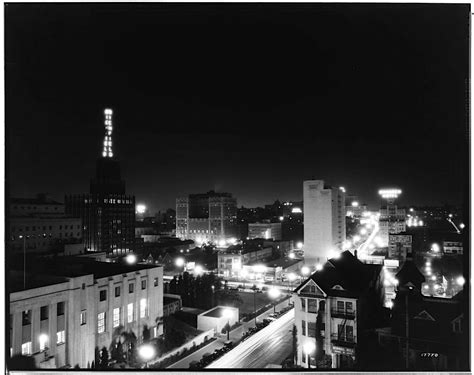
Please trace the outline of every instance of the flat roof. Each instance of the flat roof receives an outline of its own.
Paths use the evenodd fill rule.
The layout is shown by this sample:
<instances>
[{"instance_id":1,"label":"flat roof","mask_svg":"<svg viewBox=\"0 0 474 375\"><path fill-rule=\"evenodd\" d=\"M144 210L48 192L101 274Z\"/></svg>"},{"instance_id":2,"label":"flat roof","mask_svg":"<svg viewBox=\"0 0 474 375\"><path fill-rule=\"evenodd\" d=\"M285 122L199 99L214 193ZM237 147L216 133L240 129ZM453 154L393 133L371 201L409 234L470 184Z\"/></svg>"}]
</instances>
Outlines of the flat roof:
<instances>
[{"instance_id":1,"label":"flat roof","mask_svg":"<svg viewBox=\"0 0 474 375\"><path fill-rule=\"evenodd\" d=\"M267 267L274 267L274 268L278 267L287 268L296 264L303 261L300 259L294 259L280 258L278 259L265 262L257 261L252 263L251 265L263 265Z\"/></svg>"},{"instance_id":2,"label":"flat roof","mask_svg":"<svg viewBox=\"0 0 474 375\"><path fill-rule=\"evenodd\" d=\"M209 311L205 314L202 315L204 316L213 317L218 318L223 317L223 311L226 309L223 307L218 306Z\"/></svg>"}]
</instances>

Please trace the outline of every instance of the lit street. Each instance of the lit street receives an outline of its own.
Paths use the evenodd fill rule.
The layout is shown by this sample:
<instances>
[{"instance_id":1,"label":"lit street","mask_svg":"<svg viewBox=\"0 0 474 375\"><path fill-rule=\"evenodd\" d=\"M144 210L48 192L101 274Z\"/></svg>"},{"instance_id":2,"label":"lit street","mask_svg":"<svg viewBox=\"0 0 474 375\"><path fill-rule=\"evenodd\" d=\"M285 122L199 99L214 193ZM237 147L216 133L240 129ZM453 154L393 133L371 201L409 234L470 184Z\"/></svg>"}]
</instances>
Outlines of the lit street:
<instances>
[{"instance_id":1,"label":"lit street","mask_svg":"<svg viewBox=\"0 0 474 375\"><path fill-rule=\"evenodd\" d=\"M220 368L264 368L269 364L279 364L292 352L292 336L291 332L294 322L294 309L283 316L259 332L207 367L211 369Z\"/></svg>"}]
</instances>

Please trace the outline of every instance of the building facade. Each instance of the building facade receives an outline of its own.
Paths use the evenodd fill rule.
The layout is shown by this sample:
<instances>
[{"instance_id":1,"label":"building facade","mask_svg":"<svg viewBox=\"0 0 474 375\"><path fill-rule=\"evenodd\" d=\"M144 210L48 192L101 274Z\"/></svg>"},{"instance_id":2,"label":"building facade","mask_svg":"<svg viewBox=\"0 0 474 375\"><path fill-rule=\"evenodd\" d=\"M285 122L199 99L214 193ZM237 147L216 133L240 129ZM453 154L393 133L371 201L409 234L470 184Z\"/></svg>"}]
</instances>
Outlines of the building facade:
<instances>
[{"instance_id":1,"label":"building facade","mask_svg":"<svg viewBox=\"0 0 474 375\"><path fill-rule=\"evenodd\" d=\"M341 188L335 188L325 185L324 181L320 180L311 180L303 182L304 211L304 253L305 263L312 265L322 262L325 262L332 252L336 250L342 250L343 243L345 240L346 231L345 226L345 191Z\"/></svg>"},{"instance_id":2,"label":"building facade","mask_svg":"<svg viewBox=\"0 0 474 375\"><path fill-rule=\"evenodd\" d=\"M105 251L110 257L123 255L134 250L135 232L135 196L125 194L125 183L121 177L119 162L113 157L111 136L112 128L111 110L106 109L105 118L106 133L102 157L97 160L96 169L96 177L91 180L89 194L70 195L65 197L66 214L81 218L83 222L83 237L85 246L88 251Z\"/></svg>"},{"instance_id":3,"label":"building facade","mask_svg":"<svg viewBox=\"0 0 474 375\"><path fill-rule=\"evenodd\" d=\"M34 357L37 368L64 368L69 367L92 368L95 360L95 351L105 347L108 351L113 341L120 338L120 333L125 331L134 333L140 343L144 335L144 329L148 329L151 337L157 337L162 334L162 327L157 323L163 315L163 267L142 265L128 266L114 263L98 262L93 259L75 258L74 262L62 258L59 260L51 261L49 265L36 263L34 274L26 273L27 285L22 284L23 273L17 271L10 274L19 286L10 293L10 355L24 355ZM38 273L39 268L45 273Z\"/></svg>"},{"instance_id":4,"label":"building facade","mask_svg":"<svg viewBox=\"0 0 474 375\"><path fill-rule=\"evenodd\" d=\"M375 316L379 315L383 305L384 298L382 266L362 263L349 252L345 250L338 259L331 259L324 265L323 269L314 273L293 292L293 299L295 303L295 323L297 330L297 362L298 366L315 368L319 362L324 362L327 367L342 369L349 369L354 367L358 357L358 347L364 339L363 332L371 328ZM309 353L307 347L312 348Z\"/></svg>"},{"instance_id":5,"label":"building facade","mask_svg":"<svg viewBox=\"0 0 474 375\"><path fill-rule=\"evenodd\" d=\"M192 194L187 197L177 198L176 203L176 237L183 239L190 239L199 244L211 242L217 244L224 242L232 238L236 238L238 234L237 219L236 221L237 211L236 200L230 193L218 193L211 191L205 194Z\"/></svg>"},{"instance_id":6,"label":"building facade","mask_svg":"<svg viewBox=\"0 0 474 375\"><path fill-rule=\"evenodd\" d=\"M248 226L249 226L248 235L249 239L254 239L258 238L265 239L282 240L282 223L249 223Z\"/></svg>"},{"instance_id":7,"label":"building facade","mask_svg":"<svg viewBox=\"0 0 474 375\"><path fill-rule=\"evenodd\" d=\"M388 259L397 260L403 262L406 260L407 256L412 257L412 236L407 234L389 234Z\"/></svg>"}]
</instances>

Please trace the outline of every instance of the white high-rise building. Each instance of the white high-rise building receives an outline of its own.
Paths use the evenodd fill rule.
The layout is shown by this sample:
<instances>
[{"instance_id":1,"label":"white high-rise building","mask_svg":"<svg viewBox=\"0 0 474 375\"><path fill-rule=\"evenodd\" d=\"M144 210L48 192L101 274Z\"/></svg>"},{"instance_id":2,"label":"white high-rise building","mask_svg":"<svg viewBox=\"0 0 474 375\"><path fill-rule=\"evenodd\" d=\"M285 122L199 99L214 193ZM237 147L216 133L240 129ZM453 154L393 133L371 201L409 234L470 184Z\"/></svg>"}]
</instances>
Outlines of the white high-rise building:
<instances>
[{"instance_id":1,"label":"white high-rise building","mask_svg":"<svg viewBox=\"0 0 474 375\"><path fill-rule=\"evenodd\" d=\"M310 180L303 183L304 211L304 252L305 264L312 266L318 263L324 263L328 257L335 255L335 252L341 252L346 233L345 224L345 192L344 188L336 188L325 185L324 181L320 180Z\"/></svg>"}]
</instances>

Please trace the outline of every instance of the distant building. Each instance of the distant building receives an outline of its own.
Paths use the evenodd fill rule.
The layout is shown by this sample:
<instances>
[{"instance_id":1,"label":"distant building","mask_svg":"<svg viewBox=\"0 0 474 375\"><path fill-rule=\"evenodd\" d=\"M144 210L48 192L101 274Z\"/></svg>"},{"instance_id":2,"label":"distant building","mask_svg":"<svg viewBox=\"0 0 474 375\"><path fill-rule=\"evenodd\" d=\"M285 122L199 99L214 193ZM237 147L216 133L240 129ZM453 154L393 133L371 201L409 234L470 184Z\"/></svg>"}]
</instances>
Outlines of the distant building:
<instances>
[{"instance_id":1,"label":"distant building","mask_svg":"<svg viewBox=\"0 0 474 375\"><path fill-rule=\"evenodd\" d=\"M412 255L412 236L407 234L389 234L388 259L398 260L402 262L407 258L407 255L411 257Z\"/></svg>"},{"instance_id":2,"label":"distant building","mask_svg":"<svg viewBox=\"0 0 474 375\"><path fill-rule=\"evenodd\" d=\"M66 214L82 218L84 228L83 233L84 243L88 251L104 251L111 257L123 255L134 250L135 230L135 196L125 194L125 183L121 177L119 162L114 157L112 151L112 111L106 108L105 113L105 122L106 132L102 157L97 160L96 171L96 177L91 180L89 194L71 195L65 197Z\"/></svg>"},{"instance_id":3,"label":"distant building","mask_svg":"<svg viewBox=\"0 0 474 375\"><path fill-rule=\"evenodd\" d=\"M237 213L236 199L229 193L218 193L211 191L204 194L192 194L186 197L176 199L176 236L182 239L191 239L195 241L199 244L210 242L217 244L221 243L238 236L238 230L236 217Z\"/></svg>"},{"instance_id":4,"label":"distant building","mask_svg":"<svg viewBox=\"0 0 474 375\"><path fill-rule=\"evenodd\" d=\"M180 295L172 294L166 294L165 292L163 299L163 316L166 317L171 315L181 310L182 308L182 300Z\"/></svg>"},{"instance_id":5,"label":"distant building","mask_svg":"<svg viewBox=\"0 0 474 375\"><path fill-rule=\"evenodd\" d=\"M463 243L458 241L443 241L443 251L445 254L454 255L462 255L463 253Z\"/></svg>"},{"instance_id":6,"label":"distant building","mask_svg":"<svg viewBox=\"0 0 474 375\"><path fill-rule=\"evenodd\" d=\"M379 236L381 239L381 247L389 247L389 234L398 234L406 231L406 220L407 218L405 209L401 209L396 206L395 201L402 190L394 189L383 189L378 192L386 202L380 207L379 228Z\"/></svg>"},{"instance_id":7,"label":"distant building","mask_svg":"<svg viewBox=\"0 0 474 375\"><path fill-rule=\"evenodd\" d=\"M42 253L64 253L66 245L76 244L83 253L84 247L82 243L82 223L81 219L65 215L64 204L52 200L44 194L38 194L37 198L33 199L17 198L10 199L9 206L7 232L7 248L16 252L22 251Z\"/></svg>"},{"instance_id":8,"label":"distant building","mask_svg":"<svg viewBox=\"0 0 474 375\"><path fill-rule=\"evenodd\" d=\"M260 238L265 239L282 240L282 223L250 223L249 225L248 238L253 239Z\"/></svg>"},{"instance_id":9,"label":"distant building","mask_svg":"<svg viewBox=\"0 0 474 375\"><path fill-rule=\"evenodd\" d=\"M342 188L335 188L328 186L321 180L310 180L303 183L304 210L304 253L305 262L312 265L324 261L330 256L333 251L341 250L345 239L345 193Z\"/></svg>"},{"instance_id":10,"label":"distant building","mask_svg":"<svg viewBox=\"0 0 474 375\"><path fill-rule=\"evenodd\" d=\"M376 323L380 318L384 300L384 291L383 287L384 277L382 265L363 264L348 251L344 251L338 259L329 259L322 270L315 272L294 291L293 296L295 303L295 325L297 329L297 366L316 368L317 362L324 362L333 368L344 369L353 368L359 354L358 348L363 347L367 331L375 327ZM309 354L304 348L311 345L314 349Z\"/></svg>"},{"instance_id":11,"label":"distant building","mask_svg":"<svg viewBox=\"0 0 474 375\"><path fill-rule=\"evenodd\" d=\"M234 250L230 248L225 252L218 252L218 274L227 277L240 277L242 269L244 265L260 261L264 262L272 258L274 251L272 247L261 247L263 248L245 250L240 248Z\"/></svg>"},{"instance_id":12,"label":"distant building","mask_svg":"<svg viewBox=\"0 0 474 375\"><path fill-rule=\"evenodd\" d=\"M350 196L346 196L346 203L345 201L346 209L346 215L351 217L360 218L362 217L363 212L367 211L367 206L366 204L361 202L359 198L359 197L352 195Z\"/></svg>"},{"instance_id":13,"label":"distant building","mask_svg":"<svg viewBox=\"0 0 474 375\"><path fill-rule=\"evenodd\" d=\"M241 267L246 277L246 279L259 282L282 282L286 280L289 273L297 273L303 265L303 260L293 259L282 258L263 262L260 261L252 262Z\"/></svg>"},{"instance_id":14,"label":"distant building","mask_svg":"<svg viewBox=\"0 0 474 375\"><path fill-rule=\"evenodd\" d=\"M85 257L72 259L62 258L36 262L28 268L25 280L22 271L10 271L9 342L11 356L19 354L33 356L38 368L61 368L70 367L91 368L95 359L95 350L100 350L104 345L108 349L119 336L115 334L125 331L133 332L140 341L146 329L150 331L150 337L157 337L162 334L162 326L156 324L163 315L163 267L143 265L125 265L116 263L100 262Z\"/></svg>"}]
</instances>

